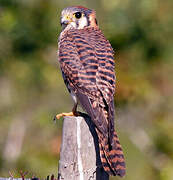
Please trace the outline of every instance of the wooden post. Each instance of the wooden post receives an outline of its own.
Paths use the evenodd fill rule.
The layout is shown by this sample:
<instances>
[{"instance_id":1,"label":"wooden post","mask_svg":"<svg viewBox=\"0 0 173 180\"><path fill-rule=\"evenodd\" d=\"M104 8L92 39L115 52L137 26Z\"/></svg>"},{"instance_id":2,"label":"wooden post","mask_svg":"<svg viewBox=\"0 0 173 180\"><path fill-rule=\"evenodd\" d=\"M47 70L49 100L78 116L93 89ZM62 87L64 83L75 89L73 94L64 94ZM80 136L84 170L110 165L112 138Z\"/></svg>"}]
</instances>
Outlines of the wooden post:
<instances>
[{"instance_id":1,"label":"wooden post","mask_svg":"<svg viewBox=\"0 0 173 180\"><path fill-rule=\"evenodd\" d=\"M64 117L63 128L62 140L60 156L58 176L58 180L108 180L109 178L108 174L103 170L101 163L99 152L98 139L93 123L92 123L90 118L86 114L82 114L82 118L81 116L77 117Z\"/></svg>"}]
</instances>

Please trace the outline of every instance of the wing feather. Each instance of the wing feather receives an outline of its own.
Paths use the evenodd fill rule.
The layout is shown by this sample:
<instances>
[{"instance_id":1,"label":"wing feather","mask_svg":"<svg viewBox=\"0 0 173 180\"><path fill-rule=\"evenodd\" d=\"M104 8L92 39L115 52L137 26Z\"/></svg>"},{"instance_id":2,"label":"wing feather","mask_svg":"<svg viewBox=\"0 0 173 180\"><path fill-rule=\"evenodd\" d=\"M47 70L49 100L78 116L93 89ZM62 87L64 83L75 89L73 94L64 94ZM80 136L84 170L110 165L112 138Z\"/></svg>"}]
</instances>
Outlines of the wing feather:
<instances>
[{"instance_id":1,"label":"wing feather","mask_svg":"<svg viewBox=\"0 0 173 180\"><path fill-rule=\"evenodd\" d=\"M61 68L70 86L73 90L78 95L79 101L87 101L86 98L89 97L88 106L83 108L91 115L92 113L91 109L94 107L88 107L92 105L89 101L93 101L98 103L102 108L107 109L108 113L112 113L114 111L108 111L109 104L113 105L112 104L115 88L115 78L114 69L113 52L112 48L110 44L104 37L100 30L95 30L91 28L90 29L80 30L71 31L62 36L59 44L59 59ZM100 118L99 120L96 117L106 116L101 114L99 111L100 115L93 117L96 124L98 121L104 121L101 124L108 126L109 121L105 121L105 118ZM114 121L114 113L108 117L111 117L111 122ZM112 122L110 126L113 124ZM93 113L96 114L96 112Z\"/></svg>"}]
</instances>

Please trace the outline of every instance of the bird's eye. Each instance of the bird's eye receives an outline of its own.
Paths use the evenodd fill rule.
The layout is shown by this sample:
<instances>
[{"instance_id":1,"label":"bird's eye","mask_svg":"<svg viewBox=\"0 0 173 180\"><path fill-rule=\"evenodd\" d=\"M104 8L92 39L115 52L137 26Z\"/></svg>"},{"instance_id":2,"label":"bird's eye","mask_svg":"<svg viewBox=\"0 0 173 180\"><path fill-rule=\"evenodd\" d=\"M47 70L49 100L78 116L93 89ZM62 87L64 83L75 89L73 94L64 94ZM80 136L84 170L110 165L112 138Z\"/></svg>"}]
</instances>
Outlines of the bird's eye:
<instances>
[{"instance_id":1,"label":"bird's eye","mask_svg":"<svg viewBox=\"0 0 173 180\"><path fill-rule=\"evenodd\" d=\"M80 19L82 15L81 12L77 12L75 13L74 14L77 19Z\"/></svg>"}]
</instances>

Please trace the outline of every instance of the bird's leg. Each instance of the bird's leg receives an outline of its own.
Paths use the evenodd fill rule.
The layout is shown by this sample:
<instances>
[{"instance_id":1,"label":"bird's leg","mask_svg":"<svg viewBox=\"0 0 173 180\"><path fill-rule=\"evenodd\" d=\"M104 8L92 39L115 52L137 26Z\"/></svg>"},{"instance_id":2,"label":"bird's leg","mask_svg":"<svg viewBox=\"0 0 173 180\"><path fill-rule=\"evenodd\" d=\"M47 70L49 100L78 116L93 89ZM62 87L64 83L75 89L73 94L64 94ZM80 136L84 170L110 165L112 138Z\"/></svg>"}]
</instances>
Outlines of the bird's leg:
<instances>
[{"instance_id":1,"label":"bird's leg","mask_svg":"<svg viewBox=\"0 0 173 180\"><path fill-rule=\"evenodd\" d=\"M73 107L72 112L74 115L75 116L79 116L80 115L78 111L77 112L77 107L78 103L79 102L75 103Z\"/></svg>"},{"instance_id":2,"label":"bird's leg","mask_svg":"<svg viewBox=\"0 0 173 180\"><path fill-rule=\"evenodd\" d=\"M59 119L62 117L67 116L78 116L79 114L77 111L77 104L79 103L75 103L73 107L72 112L67 113L63 113L57 114L54 118L54 120Z\"/></svg>"}]
</instances>

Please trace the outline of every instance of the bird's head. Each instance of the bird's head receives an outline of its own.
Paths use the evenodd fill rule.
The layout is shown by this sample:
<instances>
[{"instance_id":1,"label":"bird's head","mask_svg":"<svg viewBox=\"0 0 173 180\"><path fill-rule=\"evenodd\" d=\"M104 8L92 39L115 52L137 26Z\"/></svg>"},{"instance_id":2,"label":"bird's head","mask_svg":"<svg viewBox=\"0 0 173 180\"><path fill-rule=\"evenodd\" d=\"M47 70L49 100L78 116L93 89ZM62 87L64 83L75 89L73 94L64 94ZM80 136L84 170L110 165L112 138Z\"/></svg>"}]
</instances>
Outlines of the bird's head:
<instances>
[{"instance_id":1,"label":"bird's head","mask_svg":"<svg viewBox=\"0 0 173 180\"><path fill-rule=\"evenodd\" d=\"M65 29L83 29L85 27L95 27L97 26L97 22L96 18L95 11L81 6L71 6L73 7L68 7L63 10L61 14L61 20L60 20L62 28Z\"/></svg>"}]
</instances>

